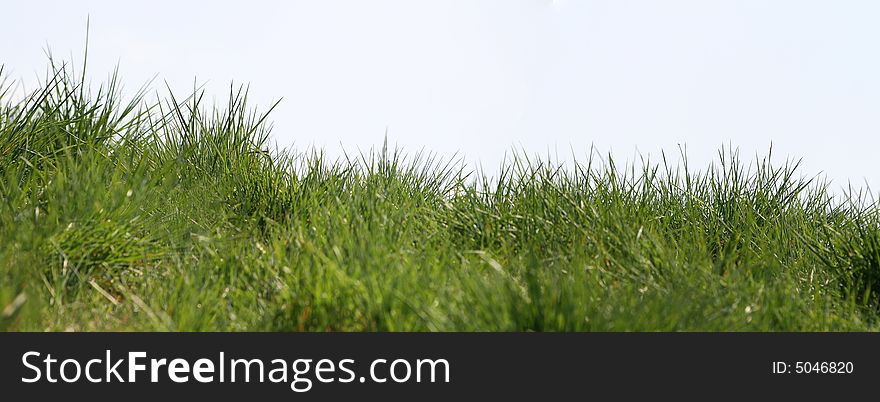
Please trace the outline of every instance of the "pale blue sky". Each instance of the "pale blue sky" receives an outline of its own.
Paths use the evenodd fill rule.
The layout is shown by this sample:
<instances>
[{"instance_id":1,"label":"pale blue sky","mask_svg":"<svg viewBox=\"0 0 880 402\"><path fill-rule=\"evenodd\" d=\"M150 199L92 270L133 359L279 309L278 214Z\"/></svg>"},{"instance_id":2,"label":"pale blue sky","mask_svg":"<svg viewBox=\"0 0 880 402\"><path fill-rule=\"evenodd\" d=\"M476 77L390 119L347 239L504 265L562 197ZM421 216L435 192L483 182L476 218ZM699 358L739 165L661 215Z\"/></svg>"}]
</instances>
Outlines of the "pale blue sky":
<instances>
[{"instance_id":1,"label":"pale blue sky","mask_svg":"<svg viewBox=\"0 0 880 402\"><path fill-rule=\"evenodd\" d=\"M0 16L0 60L14 76L32 84L45 67L44 47L48 44L58 57L81 53L87 14L91 17L90 63L95 81L102 79L118 61L127 86L133 89L157 74L180 93L191 87L194 77L219 98L230 81L250 83L255 103L266 108L276 98L285 98L272 117L278 143L302 148L315 144L338 156L340 143L350 150L380 144L388 127L389 141L411 150L423 148L446 155L459 151L471 163L479 161L491 171L514 145L530 151L586 154L591 146L631 159L636 149L656 156L660 148L675 152L678 144L687 144L693 164L707 163L722 143L739 146L747 157L766 150L772 140L776 155L805 158L805 173L825 172L839 185L868 183L880 189L876 152L880 142L880 2L867 0L603 1L578 0L298 1L158 1L144 2L94 1L12 1Z\"/></svg>"}]
</instances>

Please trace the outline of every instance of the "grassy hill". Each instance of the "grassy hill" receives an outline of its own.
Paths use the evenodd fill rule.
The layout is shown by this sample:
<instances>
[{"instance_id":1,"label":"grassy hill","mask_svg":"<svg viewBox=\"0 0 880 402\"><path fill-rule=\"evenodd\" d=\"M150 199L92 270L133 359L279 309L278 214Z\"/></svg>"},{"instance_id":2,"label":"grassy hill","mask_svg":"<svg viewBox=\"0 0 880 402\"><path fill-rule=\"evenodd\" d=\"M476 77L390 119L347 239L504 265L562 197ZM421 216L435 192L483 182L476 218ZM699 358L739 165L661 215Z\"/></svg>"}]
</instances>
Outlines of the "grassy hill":
<instances>
[{"instance_id":1,"label":"grassy hill","mask_svg":"<svg viewBox=\"0 0 880 402\"><path fill-rule=\"evenodd\" d=\"M141 94L123 102L115 77L98 89L88 89L66 67L54 67L47 81L23 100L12 97L10 82L0 89L0 253L0 330L355 331L409 331L786 330L876 330L880 287L880 228L877 209L855 197L833 200L825 185L802 179L796 164L772 166L767 159L742 163L734 151L720 151L718 162L702 170L660 162L640 168L615 166L612 161L595 158L562 168L550 161L518 155L498 171L485 175L428 155L407 155L385 148L339 160L329 160L316 150L299 153L269 149L267 118L248 109L246 91L232 88L228 105L207 108L201 94L151 103Z\"/></svg>"}]
</instances>

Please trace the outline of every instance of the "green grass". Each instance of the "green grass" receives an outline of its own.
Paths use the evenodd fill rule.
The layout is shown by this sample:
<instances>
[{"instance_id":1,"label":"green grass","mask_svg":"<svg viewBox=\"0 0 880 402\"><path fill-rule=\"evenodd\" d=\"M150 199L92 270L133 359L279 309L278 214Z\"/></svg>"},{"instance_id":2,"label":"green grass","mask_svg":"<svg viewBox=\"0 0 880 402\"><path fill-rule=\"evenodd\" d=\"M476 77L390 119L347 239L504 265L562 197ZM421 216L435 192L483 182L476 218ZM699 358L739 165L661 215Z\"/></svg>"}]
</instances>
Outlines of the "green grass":
<instances>
[{"instance_id":1,"label":"green grass","mask_svg":"<svg viewBox=\"0 0 880 402\"><path fill-rule=\"evenodd\" d=\"M100 89L88 89L68 67L53 65L44 84L22 100L13 97L9 81L0 90L0 233L0 330L353 331L665 331L688 330L756 331L877 330L880 283L880 213L861 196L832 197L825 184L804 179L795 162L774 167L767 157L745 162L732 150L722 150L716 163L703 169L661 161L623 167L597 155L566 166L518 152L496 172L484 174L427 154L406 155L385 147L333 161L316 151L270 150L266 115L249 110L246 91L231 88L228 105L208 107L201 94L151 103L141 93L123 102L115 75Z\"/></svg>"}]
</instances>

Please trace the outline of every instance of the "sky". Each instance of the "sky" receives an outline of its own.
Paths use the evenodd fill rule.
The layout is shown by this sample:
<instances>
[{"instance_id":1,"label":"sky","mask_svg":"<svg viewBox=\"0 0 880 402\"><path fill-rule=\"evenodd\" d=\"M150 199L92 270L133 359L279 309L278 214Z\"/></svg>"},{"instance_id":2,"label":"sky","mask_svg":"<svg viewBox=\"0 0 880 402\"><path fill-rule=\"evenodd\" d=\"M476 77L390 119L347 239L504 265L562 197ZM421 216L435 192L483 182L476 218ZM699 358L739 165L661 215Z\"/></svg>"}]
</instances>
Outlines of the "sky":
<instances>
[{"instance_id":1,"label":"sky","mask_svg":"<svg viewBox=\"0 0 880 402\"><path fill-rule=\"evenodd\" d=\"M10 1L0 16L0 60L10 77L32 86L45 71L47 47L58 58L81 60L89 20L89 75L97 86L117 64L124 82L131 92L156 76L156 90L164 91L165 82L178 94L186 94L196 83L221 102L231 82L250 84L252 104L261 110L282 99L270 118L274 125L273 135L279 146L302 150L316 145L333 157L388 142L410 152L425 150L447 158L456 155L472 166L481 166L490 174L513 149L565 159L583 159L592 148L626 162L646 154L657 160L661 150L674 154L685 145L692 166L708 165L722 145L737 147L746 160L767 153L772 143L774 160L803 159L802 172L807 176L823 173L839 188L851 184L880 189L876 155L880 139L880 1L720 0L465 0L164 1L67 1Z\"/></svg>"}]
</instances>

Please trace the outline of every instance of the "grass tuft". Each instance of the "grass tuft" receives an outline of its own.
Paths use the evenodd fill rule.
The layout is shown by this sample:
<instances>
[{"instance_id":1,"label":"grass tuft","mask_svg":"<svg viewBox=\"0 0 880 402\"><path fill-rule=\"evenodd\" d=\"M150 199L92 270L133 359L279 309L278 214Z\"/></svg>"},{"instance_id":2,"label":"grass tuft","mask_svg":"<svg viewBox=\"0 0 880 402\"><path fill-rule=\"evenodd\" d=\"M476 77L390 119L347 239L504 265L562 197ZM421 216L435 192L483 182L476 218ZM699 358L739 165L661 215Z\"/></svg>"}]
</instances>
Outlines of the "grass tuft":
<instances>
[{"instance_id":1,"label":"grass tuft","mask_svg":"<svg viewBox=\"0 0 880 402\"><path fill-rule=\"evenodd\" d=\"M40 87L21 99L11 99L10 82L0 79L0 195L6 202L0 204L0 330L363 331L440 331L751 330L766 331L877 330L880 285L880 213L856 190L833 198L826 183L802 176L797 161L774 166L769 156L744 162L735 149L720 149L716 163L700 171L683 164L647 161L624 167L593 152L588 159L567 165L517 152L493 175L469 170L459 162L426 153L408 155L387 146L330 161L320 150L271 150L268 113L255 113L248 105L247 88L231 86L226 105L206 106L203 92L152 102L145 100L146 88L124 101L116 73L95 91L66 65L50 61L50 73Z\"/></svg>"}]
</instances>

